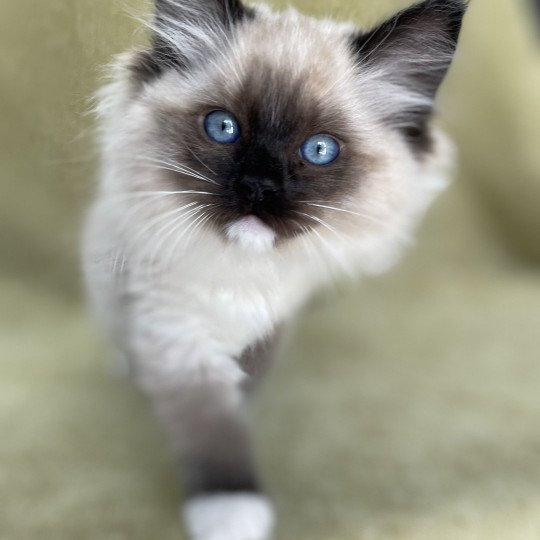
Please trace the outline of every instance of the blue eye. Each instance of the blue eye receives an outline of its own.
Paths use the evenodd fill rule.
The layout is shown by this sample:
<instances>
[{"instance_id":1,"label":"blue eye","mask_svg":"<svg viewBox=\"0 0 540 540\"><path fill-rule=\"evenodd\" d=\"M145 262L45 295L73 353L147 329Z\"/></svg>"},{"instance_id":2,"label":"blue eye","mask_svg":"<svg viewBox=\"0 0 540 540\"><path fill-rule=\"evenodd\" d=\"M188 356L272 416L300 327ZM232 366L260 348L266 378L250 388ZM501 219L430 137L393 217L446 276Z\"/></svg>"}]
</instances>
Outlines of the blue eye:
<instances>
[{"instance_id":1,"label":"blue eye","mask_svg":"<svg viewBox=\"0 0 540 540\"><path fill-rule=\"evenodd\" d=\"M339 142L334 138L328 135L321 134L312 137L303 143L301 150L302 157L308 162L314 165L326 165L331 163L337 159L341 150Z\"/></svg>"},{"instance_id":2,"label":"blue eye","mask_svg":"<svg viewBox=\"0 0 540 540\"><path fill-rule=\"evenodd\" d=\"M207 135L214 141L223 144L231 144L237 141L240 136L240 129L238 123L232 114L224 111L214 111L205 118L204 125Z\"/></svg>"}]
</instances>

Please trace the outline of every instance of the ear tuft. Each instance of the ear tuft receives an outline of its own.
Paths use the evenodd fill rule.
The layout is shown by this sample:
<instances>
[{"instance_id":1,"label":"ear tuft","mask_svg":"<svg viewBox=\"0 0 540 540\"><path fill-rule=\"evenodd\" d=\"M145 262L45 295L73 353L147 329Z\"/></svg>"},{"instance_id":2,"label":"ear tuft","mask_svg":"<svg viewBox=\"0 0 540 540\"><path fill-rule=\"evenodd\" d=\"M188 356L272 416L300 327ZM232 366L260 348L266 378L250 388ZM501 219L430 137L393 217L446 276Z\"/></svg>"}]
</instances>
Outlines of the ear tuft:
<instances>
[{"instance_id":1,"label":"ear tuft","mask_svg":"<svg viewBox=\"0 0 540 540\"><path fill-rule=\"evenodd\" d=\"M201 62L207 61L212 54L222 49L234 27L245 19L254 18L254 10L246 6L239 0L155 0L155 13L154 20L150 25L152 33L152 48L147 54L140 57L143 61L137 73L146 80L150 80L167 69L189 69Z\"/></svg>"}]
</instances>

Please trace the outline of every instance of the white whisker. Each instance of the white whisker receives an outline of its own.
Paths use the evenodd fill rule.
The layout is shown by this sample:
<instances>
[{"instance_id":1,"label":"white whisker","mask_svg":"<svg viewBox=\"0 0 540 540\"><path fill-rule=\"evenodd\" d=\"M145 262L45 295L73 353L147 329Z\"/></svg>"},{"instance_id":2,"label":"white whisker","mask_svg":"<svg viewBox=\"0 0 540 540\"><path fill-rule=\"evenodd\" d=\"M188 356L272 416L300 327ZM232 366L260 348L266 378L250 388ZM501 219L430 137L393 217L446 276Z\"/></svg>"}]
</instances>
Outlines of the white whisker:
<instances>
[{"instance_id":1,"label":"white whisker","mask_svg":"<svg viewBox=\"0 0 540 540\"><path fill-rule=\"evenodd\" d=\"M129 156L130 158L135 160L135 161L157 169L166 170L177 173L203 181L217 185L219 185L219 183L200 172L184 164L178 163L169 156L160 156L156 157L148 156Z\"/></svg>"},{"instance_id":2,"label":"white whisker","mask_svg":"<svg viewBox=\"0 0 540 540\"><path fill-rule=\"evenodd\" d=\"M129 193L121 193L113 195L109 195L98 203L104 206L117 203L117 202L128 201L131 199L141 199L154 197L158 198L177 195L191 194L204 195L216 195L215 193L193 190L182 190L178 191L137 191Z\"/></svg>"},{"instance_id":3,"label":"white whisker","mask_svg":"<svg viewBox=\"0 0 540 540\"><path fill-rule=\"evenodd\" d=\"M293 211L296 213L303 216L315 221L327 229L331 232L340 240L344 241L346 239L341 235L340 235L336 229L330 225L325 221L313 215L298 211Z\"/></svg>"},{"instance_id":4,"label":"white whisker","mask_svg":"<svg viewBox=\"0 0 540 540\"><path fill-rule=\"evenodd\" d=\"M133 247L135 253L139 250L138 245L152 230L155 227L160 225L164 221L173 216L177 216L177 214L185 215L187 209L197 205L197 203L191 203L182 207L174 209L163 214L158 215L145 224L141 230L137 231L135 236L128 241L126 250L130 254ZM191 212L192 210L187 211Z\"/></svg>"},{"instance_id":5,"label":"white whisker","mask_svg":"<svg viewBox=\"0 0 540 540\"><path fill-rule=\"evenodd\" d=\"M193 156L199 163L215 176L217 176L217 174L205 163L200 159L197 155L189 146L185 146L185 147Z\"/></svg>"},{"instance_id":6,"label":"white whisker","mask_svg":"<svg viewBox=\"0 0 540 540\"><path fill-rule=\"evenodd\" d=\"M172 260L174 259L174 255L178 247L178 246L185 236L190 230L194 231L199 226L197 225L201 223L201 219L207 222L206 217L210 217L211 215L205 212L204 213L204 209L200 209L200 212L202 212L202 216L195 218L182 232L179 236L174 239L169 250L169 255L163 258L164 266L164 270L170 265ZM174 230L178 230L179 224ZM186 246L189 242L185 242ZM191 239L191 233L190 236Z\"/></svg>"},{"instance_id":7,"label":"white whisker","mask_svg":"<svg viewBox=\"0 0 540 540\"><path fill-rule=\"evenodd\" d=\"M189 219L200 212L209 207L216 206L211 204L207 204L205 205L199 205L185 214L176 218L159 229L154 235L157 239L157 241L153 248L150 260L154 261L158 254L161 248L167 240L173 233L175 230ZM168 228L169 230L165 235Z\"/></svg>"},{"instance_id":8,"label":"white whisker","mask_svg":"<svg viewBox=\"0 0 540 540\"><path fill-rule=\"evenodd\" d=\"M410 238L383 220L375 216L365 213L353 211L346 209L322 204L303 201L304 203L315 207L322 208L345 213L357 216L373 223L379 225L388 230L391 230L399 236L403 241L410 242Z\"/></svg>"},{"instance_id":9,"label":"white whisker","mask_svg":"<svg viewBox=\"0 0 540 540\"><path fill-rule=\"evenodd\" d=\"M344 274L349 274L350 270L349 266L339 257L335 250L321 234L314 228L310 229L317 237L320 241L324 249L325 247L325 253L329 254L336 262L338 266L346 273Z\"/></svg>"}]
</instances>

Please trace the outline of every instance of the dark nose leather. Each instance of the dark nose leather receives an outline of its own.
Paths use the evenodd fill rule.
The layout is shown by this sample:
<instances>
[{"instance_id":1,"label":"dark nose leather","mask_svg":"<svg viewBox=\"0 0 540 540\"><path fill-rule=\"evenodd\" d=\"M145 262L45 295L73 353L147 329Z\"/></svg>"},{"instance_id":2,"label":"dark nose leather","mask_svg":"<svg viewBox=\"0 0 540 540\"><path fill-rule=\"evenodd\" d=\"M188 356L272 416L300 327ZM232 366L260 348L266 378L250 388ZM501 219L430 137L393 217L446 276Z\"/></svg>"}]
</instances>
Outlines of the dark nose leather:
<instances>
[{"instance_id":1,"label":"dark nose leather","mask_svg":"<svg viewBox=\"0 0 540 540\"><path fill-rule=\"evenodd\" d=\"M238 193L245 202L248 202L256 206L261 205L270 200L273 200L279 191L279 187L273 179L248 176L244 176L240 181L238 187Z\"/></svg>"}]
</instances>

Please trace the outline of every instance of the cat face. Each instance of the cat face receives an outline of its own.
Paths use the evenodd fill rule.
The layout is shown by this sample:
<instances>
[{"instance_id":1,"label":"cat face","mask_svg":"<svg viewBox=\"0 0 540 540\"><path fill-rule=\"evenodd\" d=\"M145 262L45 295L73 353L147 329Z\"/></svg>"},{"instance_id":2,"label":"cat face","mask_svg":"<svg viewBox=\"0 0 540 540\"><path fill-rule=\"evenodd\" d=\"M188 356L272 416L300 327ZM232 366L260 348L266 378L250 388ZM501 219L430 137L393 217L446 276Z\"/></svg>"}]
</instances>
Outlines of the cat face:
<instances>
[{"instance_id":1,"label":"cat face","mask_svg":"<svg viewBox=\"0 0 540 540\"><path fill-rule=\"evenodd\" d=\"M350 105L335 80L336 74L349 80L353 65L348 63L350 53L331 35L326 38L317 33L321 52L298 63L283 46L277 48L270 40L260 41L259 35L278 31L283 40L294 31L297 22L278 20L265 24L248 21L237 33L233 57L218 57L206 74L204 82L189 89L181 102L164 105L162 99L158 100L156 114L157 140L165 141L163 153L194 170L201 171L216 183L205 186L205 191L215 193L212 224L229 237L247 235L251 226L259 236L279 242L304 233L319 224L321 209L309 204L339 205L347 196L353 196L370 156L362 154L361 138L364 127L353 124L362 120L350 112ZM197 190L202 182L179 174L170 180L173 188ZM164 93L178 87L174 80L178 75L174 72L163 88ZM303 35L293 45L301 46Z\"/></svg>"},{"instance_id":2,"label":"cat face","mask_svg":"<svg viewBox=\"0 0 540 540\"><path fill-rule=\"evenodd\" d=\"M434 96L447 70L454 51L465 6L460 0L428 0L405 11L370 32L360 32L351 25L311 19L290 11L278 15L263 7L246 7L238 1L157 0L152 48L133 56L129 63L130 99L139 113L131 128L132 153L148 155L153 162L164 164L152 179L161 188L182 193L178 204L205 209L193 217L226 240L254 250L267 250L304 235L356 235L380 222L390 223L412 213L427 186L421 182L422 170L438 152L430 125Z\"/></svg>"}]
</instances>

